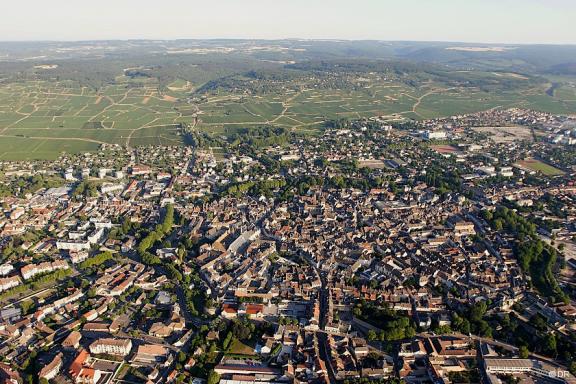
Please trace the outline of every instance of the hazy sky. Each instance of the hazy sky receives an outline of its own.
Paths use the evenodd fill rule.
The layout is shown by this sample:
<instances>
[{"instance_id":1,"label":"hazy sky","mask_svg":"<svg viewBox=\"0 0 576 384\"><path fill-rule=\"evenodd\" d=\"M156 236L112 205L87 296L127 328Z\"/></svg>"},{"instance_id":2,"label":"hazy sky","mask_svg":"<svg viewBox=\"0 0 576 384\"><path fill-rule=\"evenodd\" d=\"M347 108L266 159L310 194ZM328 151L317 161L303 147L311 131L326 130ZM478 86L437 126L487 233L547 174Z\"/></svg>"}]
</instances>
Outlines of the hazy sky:
<instances>
[{"instance_id":1,"label":"hazy sky","mask_svg":"<svg viewBox=\"0 0 576 384\"><path fill-rule=\"evenodd\" d=\"M0 40L69 40L149 38L156 39L202 38L309 38L450 41L509 43L576 43L576 0L4 0L1 8L0 25Z\"/></svg>"}]
</instances>

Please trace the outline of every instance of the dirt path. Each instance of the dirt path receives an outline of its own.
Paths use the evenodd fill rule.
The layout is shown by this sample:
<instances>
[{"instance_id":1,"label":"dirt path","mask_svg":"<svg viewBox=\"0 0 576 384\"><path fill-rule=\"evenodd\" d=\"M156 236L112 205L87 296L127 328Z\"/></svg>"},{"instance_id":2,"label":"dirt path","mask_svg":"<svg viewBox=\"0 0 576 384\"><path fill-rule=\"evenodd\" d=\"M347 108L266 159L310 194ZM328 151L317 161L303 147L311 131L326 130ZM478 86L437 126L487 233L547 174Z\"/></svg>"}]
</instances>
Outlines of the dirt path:
<instances>
[{"instance_id":1,"label":"dirt path","mask_svg":"<svg viewBox=\"0 0 576 384\"><path fill-rule=\"evenodd\" d=\"M85 138L80 138L58 137L45 137L29 136L24 137L27 139L48 140L55 140L76 141L82 141L95 143L100 144L110 144L110 143L93 139ZM23 138L21 136L0 134L0 137L21 138Z\"/></svg>"},{"instance_id":2,"label":"dirt path","mask_svg":"<svg viewBox=\"0 0 576 384\"><path fill-rule=\"evenodd\" d=\"M291 106L291 102L296 98L306 91L305 89L298 92L286 100L282 102L283 108L283 110L277 117L270 121L265 122L269 124L275 123L277 121L281 118L285 116L286 113Z\"/></svg>"},{"instance_id":3,"label":"dirt path","mask_svg":"<svg viewBox=\"0 0 576 384\"><path fill-rule=\"evenodd\" d=\"M148 125L154 121L151 122L149 123L140 127L134 129L130 131L130 133L126 139L126 146L130 147L130 142L134 133L137 131L150 128L161 127L168 125L170 124L166 124ZM195 121L194 124L192 128L194 128L196 124L195 125Z\"/></svg>"},{"instance_id":4,"label":"dirt path","mask_svg":"<svg viewBox=\"0 0 576 384\"><path fill-rule=\"evenodd\" d=\"M90 120L94 121L97 117L105 112L112 107L120 104L125 100L127 99L128 95L130 92L130 90L129 89L117 103L109 96L106 96L106 97L111 103L111 104L107 106L98 113L91 118Z\"/></svg>"},{"instance_id":5,"label":"dirt path","mask_svg":"<svg viewBox=\"0 0 576 384\"><path fill-rule=\"evenodd\" d=\"M2 134L7 130L22 121L29 117L30 117L30 113L22 118L4 127L0 133L1 134Z\"/></svg>"},{"instance_id":6,"label":"dirt path","mask_svg":"<svg viewBox=\"0 0 576 384\"><path fill-rule=\"evenodd\" d=\"M420 116L416 110L421 103L424 98L430 95L441 92L449 91L455 89L453 88L447 88L445 89L433 89L417 98L407 95L408 96L416 100L416 102L413 106L411 111L419 116Z\"/></svg>"}]
</instances>

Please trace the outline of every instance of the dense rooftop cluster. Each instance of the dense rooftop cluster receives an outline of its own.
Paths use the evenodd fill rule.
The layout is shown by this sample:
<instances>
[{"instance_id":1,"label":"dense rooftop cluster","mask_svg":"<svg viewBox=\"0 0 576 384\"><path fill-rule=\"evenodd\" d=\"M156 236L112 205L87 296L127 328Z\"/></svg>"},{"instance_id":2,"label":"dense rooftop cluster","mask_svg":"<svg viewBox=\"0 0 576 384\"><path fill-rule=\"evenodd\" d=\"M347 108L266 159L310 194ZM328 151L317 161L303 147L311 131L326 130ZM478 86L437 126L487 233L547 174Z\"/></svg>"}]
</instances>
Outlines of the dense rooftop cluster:
<instances>
[{"instance_id":1,"label":"dense rooftop cluster","mask_svg":"<svg viewBox=\"0 0 576 384\"><path fill-rule=\"evenodd\" d=\"M317 136L264 129L246 139L239 135L232 140L188 131L196 147L125 147L104 144L99 153L63 156L55 162L1 162L0 195L4 214L0 221L0 382L44 381L86 383L157 382L231 383L436 382L450 383L509 380L571 382L576 371L574 265L576 232L575 161L562 153L573 151L574 119L527 110L497 110L419 122L387 122L382 119L331 121Z\"/></svg>"}]
</instances>

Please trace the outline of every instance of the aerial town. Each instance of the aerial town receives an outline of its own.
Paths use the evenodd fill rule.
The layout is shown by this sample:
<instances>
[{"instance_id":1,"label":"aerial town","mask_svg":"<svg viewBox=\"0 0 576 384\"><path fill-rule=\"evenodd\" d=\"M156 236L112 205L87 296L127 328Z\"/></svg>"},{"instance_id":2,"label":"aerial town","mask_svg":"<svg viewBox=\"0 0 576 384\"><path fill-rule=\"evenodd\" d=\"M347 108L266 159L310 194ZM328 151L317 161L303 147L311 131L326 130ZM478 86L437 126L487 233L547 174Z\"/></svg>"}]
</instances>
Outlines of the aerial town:
<instances>
[{"instance_id":1,"label":"aerial town","mask_svg":"<svg viewBox=\"0 0 576 384\"><path fill-rule=\"evenodd\" d=\"M150 383L239 384L262 383L576 383L576 118L522 109L494 109L484 112L432 120L391 122L383 118L329 120L321 131L310 135L264 127L249 135L230 138L182 127L190 145L129 147L104 143L98 152L62 154L57 161L0 161L0 383L68 383L97 384Z\"/></svg>"}]
</instances>

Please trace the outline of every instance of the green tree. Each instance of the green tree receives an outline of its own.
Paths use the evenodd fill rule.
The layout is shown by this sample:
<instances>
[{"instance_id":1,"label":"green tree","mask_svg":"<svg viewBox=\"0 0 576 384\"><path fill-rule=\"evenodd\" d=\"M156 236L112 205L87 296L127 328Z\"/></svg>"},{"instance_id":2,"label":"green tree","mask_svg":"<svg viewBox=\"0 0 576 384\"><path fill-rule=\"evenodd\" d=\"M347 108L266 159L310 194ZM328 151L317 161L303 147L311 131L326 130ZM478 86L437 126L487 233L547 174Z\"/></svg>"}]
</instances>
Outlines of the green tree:
<instances>
[{"instance_id":1,"label":"green tree","mask_svg":"<svg viewBox=\"0 0 576 384\"><path fill-rule=\"evenodd\" d=\"M23 314L25 315L29 313L30 309L34 306L34 302L31 300L26 300L22 302L21 303L21 309Z\"/></svg>"},{"instance_id":2,"label":"green tree","mask_svg":"<svg viewBox=\"0 0 576 384\"><path fill-rule=\"evenodd\" d=\"M211 370L208 375L207 380L207 384L218 384L220 380L220 375L216 372L213 370Z\"/></svg>"},{"instance_id":3,"label":"green tree","mask_svg":"<svg viewBox=\"0 0 576 384\"><path fill-rule=\"evenodd\" d=\"M378 336L374 330L369 330L367 334L367 337L369 341L373 341L377 339Z\"/></svg>"},{"instance_id":4,"label":"green tree","mask_svg":"<svg viewBox=\"0 0 576 384\"><path fill-rule=\"evenodd\" d=\"M544 347L543 345L544 350L547 354L555 356L557 353L557 340L555 334L551 333L545 337L544 342Z\"/></svg>"}]
</instances>

